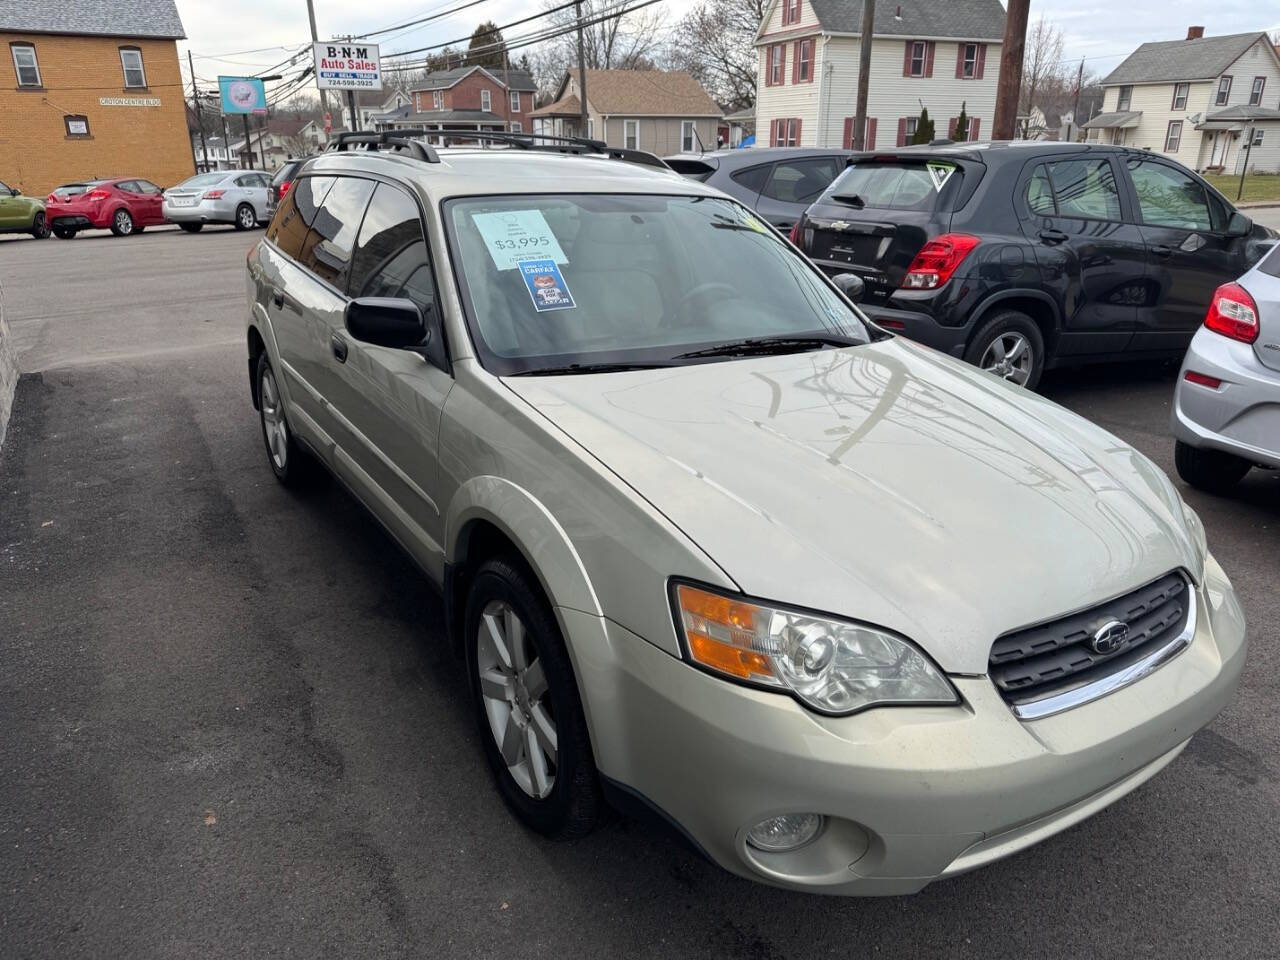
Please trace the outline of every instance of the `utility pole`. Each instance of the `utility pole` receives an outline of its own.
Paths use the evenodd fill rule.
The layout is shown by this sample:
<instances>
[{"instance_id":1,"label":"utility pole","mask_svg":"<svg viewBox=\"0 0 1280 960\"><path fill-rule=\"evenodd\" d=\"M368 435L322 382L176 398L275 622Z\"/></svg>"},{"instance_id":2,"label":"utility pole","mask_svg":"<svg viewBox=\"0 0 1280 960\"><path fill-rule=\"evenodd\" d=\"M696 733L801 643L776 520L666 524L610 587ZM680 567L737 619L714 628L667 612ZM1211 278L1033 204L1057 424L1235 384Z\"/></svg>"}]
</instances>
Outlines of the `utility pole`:
<instances>
[{"instance_id":1,"label":"utility pole","mask_svg":"<svg viewBox=\"0 0 1280 960\"><path fill-rule=\"evenodd\" d=\"M318 42L318 36L314 11L313 0L306 0L309 18L310 29L313 43ZM326 92L323 88L318 88L321 104L322 114L327 114L329 110Z\"/></svg>"},{"instance_id":2,"label":"utility pole","mask_svg":"<svg viewBox=\"0 0 1280 960\"><path fill-rule=\"evenodd\" d=\"M1082 84L1084 64L1084 57L1082 57L1078 70L1073 113L1071 137L1073 143L1076 139L1076 132L1080 127L1079 115L1082 90Z\"/></svg>"},{"instance_id":3,"label":"utility pole","mask_svg":"<svg viewBox=\"0 0 1280 960\"><path fill-rule=\"evenodd\" d=\"M1008 0L992 135L992 140L1011 140L1014 135L1021 82L1030 0Z\"/></svg>"},{"instance_id":4,"label":"utility pole","mask_svg":"<svg viewBox=\"0 0 1280 960\"><path fill-rule=\"evenodd\" d=\"M1242 166L1236 199L1237 203L1241 200L1245 179L1247 174L1252 142L1254 138L1254 129L1251 128L1247 131L1244 152L1244 161Z\"/></svg>"},{"instance_id":5,"label":"utility pole","mask_svg":"<svg viewBox=\"0 0 1280 960\"><path fill-rule=\"evenodd\" d=\"M871 64L875 6L874 0L863 0L863 12L861 28L859 66L857 86L855 114L852 133L852 149L860 151L865 150L865 134L867 123L867 107Z\"/></svg>"},{"instance_id":6,"label":"utility pole","mask_svg":"<svg viewBox=\"0 0 1280 960\"><path fill-rule=\"evenodd\" d=\"M587 137L589 128L588 121L587 95L582 9L582 0L577 0L575 5L577 17L577 29L578 59L580 98L580 136Z\"/></svg>"},{"instance_id":7,"label":"utility pole","mask_svg":"<svg viewBox=\"0 0 1280 960\"><path fill-rule=\"evenodd\" d=\"M254 169L252 145L248 118L248 114L242 114L243 127L245 140L245 148L248 159L248 169Z\"/></svg>"},{"instance_id":8,"label":"utility pole","mask_svg":"<svg viewBox=\"0 0 1280 960\"><path fill-rule=\"evenodd\" d=\"M195 112L200 135L201 148L204 161L207 169L209 158L203 128L203 118L196 81L192 54L189 48L188 53L189 65L191 73L192 93L192 101ZM194 142L192 145L193 163L196 173L200 172L198 163L194 157Z\"/></svg>"},{"instance_id":9,"label":"utility pole","mask_svg":"<svg viewBox=\"0 0 1280 960\"><path fill-rule=\"evenodd\" d=\"M508 53L504 38L503 45L503 57L504 79L506 105L505 109L506 127L506 132L511 133L511 90L509 80L509 60Z\"/></svg>"}]
</instances>

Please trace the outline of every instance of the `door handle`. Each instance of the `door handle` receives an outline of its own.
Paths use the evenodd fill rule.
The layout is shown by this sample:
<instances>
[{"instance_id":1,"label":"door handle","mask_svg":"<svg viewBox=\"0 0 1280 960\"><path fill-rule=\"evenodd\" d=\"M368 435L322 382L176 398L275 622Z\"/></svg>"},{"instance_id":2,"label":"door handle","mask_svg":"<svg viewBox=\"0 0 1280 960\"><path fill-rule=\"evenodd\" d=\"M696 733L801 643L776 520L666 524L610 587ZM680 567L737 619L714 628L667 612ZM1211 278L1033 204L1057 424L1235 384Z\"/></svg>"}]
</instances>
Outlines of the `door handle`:
<instances>
[{"instance_id":1,"label":"door handle","mask_svg":"<svg viewBox=\"0 0 1280 960\"><path fill-rule=\"evenodd\" d=\"M1069 238L1067 234L1061 231L1054 229L1047 229L1040 231L1039 236L1042 241L1048 244L1054 245L1066 242Z\"/></svg>"},{"instance_id":2,"label":"door handle","mask_svg":"<svg viewBox=\"0 0 1280 960\"><path fill-rule=\"evenodd\" d=\"M333 355L339 363L345 363L348 356L348 347L345 341L336 334L331 334L330 343Z\"/></svg>"},{"instance_id":3,"label":"door handle","mask_svg":"<svg viewBox=\"0 0 1280 960\"><path fill-rule=\"evenodd\" d=\"M283 292L279 290L274 290L272 294L272 300L275 306L279 309L283 309L285 301L285 296Z\"/></svg>"},{"instance_id":4,"label":"door handle","mask_svg":"<svg viewBox=\"0 0 1280 960\"><path fill-rule=\"evenodd\" d=\"M1162 259L1168 259L1174 252L1174 248L1162 244L1151 247L1151 253L1156 256Z\"/></svg>"}]
</instances>

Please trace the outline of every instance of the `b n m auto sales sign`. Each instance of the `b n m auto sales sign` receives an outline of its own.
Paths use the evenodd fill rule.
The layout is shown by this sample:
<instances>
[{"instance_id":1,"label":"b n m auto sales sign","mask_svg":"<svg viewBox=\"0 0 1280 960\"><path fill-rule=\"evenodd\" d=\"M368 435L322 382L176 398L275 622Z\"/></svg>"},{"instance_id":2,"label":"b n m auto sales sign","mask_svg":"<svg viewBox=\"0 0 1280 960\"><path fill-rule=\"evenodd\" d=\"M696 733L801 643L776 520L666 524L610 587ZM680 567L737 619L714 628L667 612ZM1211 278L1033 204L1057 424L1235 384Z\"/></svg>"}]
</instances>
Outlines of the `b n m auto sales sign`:
<instances>
[{"instance_id":1,"label":"b n m auto sales sign","mask_svg":"<svg viewBox=\"0 0 1280 960\"><path fill-rule=\"evenodd\" d=\"M321 89L344 90L382 90L379 45L346 41L332 41L313 44L313 50L317 87Z\"/></svg>"}]
</instances>

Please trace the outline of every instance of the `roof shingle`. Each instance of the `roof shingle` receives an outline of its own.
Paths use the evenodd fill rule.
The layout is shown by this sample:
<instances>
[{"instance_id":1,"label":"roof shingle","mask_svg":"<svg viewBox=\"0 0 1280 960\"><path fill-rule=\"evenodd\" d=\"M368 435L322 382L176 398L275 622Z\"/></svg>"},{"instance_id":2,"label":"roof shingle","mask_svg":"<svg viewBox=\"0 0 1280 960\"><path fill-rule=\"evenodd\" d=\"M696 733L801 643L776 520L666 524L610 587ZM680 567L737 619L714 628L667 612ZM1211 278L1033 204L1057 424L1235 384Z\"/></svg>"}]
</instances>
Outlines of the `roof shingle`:
<instances>
[{"instance_id":1,"label":"roof shingle","mask_svg":"<svg viewBox=\"0 0 1280 960\"><path fill-rule=\"evenodd\" d=\"M9 0L0 4L0 31L177 39L186 37L174 0L19 0Z\"/></svg>"},{"instance_id":2,"label":"roof shingle","mask_svg":"<svg viewBox=\"0 0 1280 960\"><path fill-rule=\"evenodd\" d=\"M1258 32L1147 43L1141 45L1103 80L1104 85L1200 80L1216 78L1255 42L1261 39L1266 43L1266 35Z\"/></svg>"},{"instance_id":3,"label":"roof shingle","mask_svg":"<svg viewBox=\"0 0 1280 960\"><path fill-rule=\"evenodd\" d=\"M1002 40L1004 31L1005 12L1000 0L876 0L874 35L879 36L900 36L918 38L952 38L970 40ZM810 0L813 11L826 33L860 34L863 11L863 0Z\"/></svg>"},{"instance_id":4,"label":"roof shingle","mask_svg":"<svg viewBox=\"0 0 1280 960\"><path fill-rule=\"evenodd\" d=\"M605 70L587 70L586 75L586 92L588 103L598 113L612 115L657 116L721 116L722 111L696 79L683 71Z\"/></svg>"}]
</instances>

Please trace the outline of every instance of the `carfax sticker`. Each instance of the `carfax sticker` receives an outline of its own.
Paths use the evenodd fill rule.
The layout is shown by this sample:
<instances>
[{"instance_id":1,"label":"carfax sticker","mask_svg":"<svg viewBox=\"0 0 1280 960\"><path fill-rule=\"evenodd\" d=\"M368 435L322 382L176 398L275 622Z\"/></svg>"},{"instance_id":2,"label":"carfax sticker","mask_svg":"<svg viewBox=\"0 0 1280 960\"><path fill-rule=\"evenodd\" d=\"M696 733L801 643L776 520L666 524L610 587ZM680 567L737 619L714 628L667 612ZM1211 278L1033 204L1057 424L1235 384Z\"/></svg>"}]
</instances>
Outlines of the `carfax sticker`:
<instances>
[{"instance_id":1,"label":"carfax sticker","mask_svg":"<svg viewBox=\"0 0 1280 960\"><path fill-rule=\"evenodd\" d=\"M524 260L519 263L520 271L537 311L542 312L576 308L576 305L556 263L548 258L537 260Z\"/></svg>"},{"instance_id":2,"label":"carfax sticker","mask_svg":"<svg viewBox=\"0 0 1280 960\"><path fill-rule=\"evenodd\" d=\"M941 192L943 187L954 171L955 167L948 164L929 162L926 166L931 177L936 191Z\"/></svg>"},{"instance_id":3,"label":"carfax sticker","mask_svg":"<svg viewBox=\"0 0 1280 960\"><path fill-rule=\"evenodd\" d=\"M498 270L514 269L521 260L549 258L556 263L565 265L568 261L541 211L536 209L472 214L472 218Z\"/></svg>"}]
</instances>

